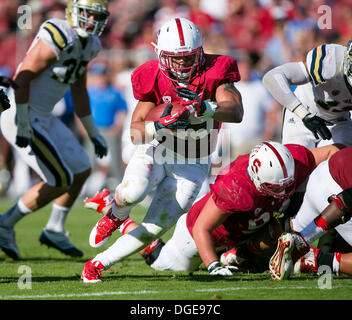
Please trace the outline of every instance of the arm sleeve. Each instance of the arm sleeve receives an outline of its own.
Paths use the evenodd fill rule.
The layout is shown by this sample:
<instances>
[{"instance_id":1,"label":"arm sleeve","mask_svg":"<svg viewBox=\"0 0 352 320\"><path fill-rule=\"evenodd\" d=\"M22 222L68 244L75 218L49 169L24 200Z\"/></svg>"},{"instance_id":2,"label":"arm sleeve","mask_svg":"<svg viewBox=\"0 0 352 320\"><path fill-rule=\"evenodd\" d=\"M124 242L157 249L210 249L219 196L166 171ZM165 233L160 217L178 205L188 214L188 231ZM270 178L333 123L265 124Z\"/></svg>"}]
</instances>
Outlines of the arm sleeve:
<instances>
[{"instance_id":1,"label":"arm sleeve","mask_svg":"<svg viewBox=\"0 0 352 320\"><path fill-rule=\"evenodd\" d=\"M310 81L310 77L306 70L305 66L303 62L290 62L277 67L269 71L264 75L263 80L264 85L275 99L283 106L291 111L293 111L297 106L301 104L300 100L296 96L291 89L289 85L299 85L307 83Z\"/></svg>"}]
</instances>

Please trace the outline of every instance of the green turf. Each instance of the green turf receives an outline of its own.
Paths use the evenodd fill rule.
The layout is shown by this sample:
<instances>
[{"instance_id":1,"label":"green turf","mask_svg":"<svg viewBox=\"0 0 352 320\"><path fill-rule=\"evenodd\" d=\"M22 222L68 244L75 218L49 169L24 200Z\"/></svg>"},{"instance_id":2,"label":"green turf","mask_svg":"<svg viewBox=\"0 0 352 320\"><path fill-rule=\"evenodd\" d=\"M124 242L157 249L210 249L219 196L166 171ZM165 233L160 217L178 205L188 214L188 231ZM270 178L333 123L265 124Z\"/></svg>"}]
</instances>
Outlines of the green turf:
<instances>
[{"instance_id":1,"label":"green turf","mask_svg":"<svg viewBox=\"0 0 352 320\"><path fill-rule=\"evenodd\" d=\"M104 282L95 284L84 284L79 278L85 262L110 246L118 235L116 231L111 240L100 249L89 248L88 237L91 229L100 216L83 208L78 203L72 210L67 220L66 227L70 232L70 239L78 248L84 251L84 257L79 259L72 259L51 248L39 244L38 239L42 229L45 225L50 212L50 206L30 215L19 222L15 227L17 240L22 257L21 261L13 261L0 252L0 300L28 299L63 300L115 299L130 300L243 300L275 300L319 300L323 299L336 300L352 299L352 277L342 276L332 278L331 287L325 289L319 288L319 282L328 287L329 283L314 275L302 275L293 277L289 280L278 282L271 279L268 273L237 273L233 277L223 278L210 276L204 269L191 274L184 272L157 272L147 266L138 254L134 254L103 273ZM24 267L31 271L31 288L20 288L22 273L18 272ZM137 222L141 220L144 212L141 208L132 211L132 216ZM0 212L5 212L10 203L0 202ZM165 237L170 237L170 231ZM27 281L23 285L30 285Z\"/></svg>"}]
</instances>

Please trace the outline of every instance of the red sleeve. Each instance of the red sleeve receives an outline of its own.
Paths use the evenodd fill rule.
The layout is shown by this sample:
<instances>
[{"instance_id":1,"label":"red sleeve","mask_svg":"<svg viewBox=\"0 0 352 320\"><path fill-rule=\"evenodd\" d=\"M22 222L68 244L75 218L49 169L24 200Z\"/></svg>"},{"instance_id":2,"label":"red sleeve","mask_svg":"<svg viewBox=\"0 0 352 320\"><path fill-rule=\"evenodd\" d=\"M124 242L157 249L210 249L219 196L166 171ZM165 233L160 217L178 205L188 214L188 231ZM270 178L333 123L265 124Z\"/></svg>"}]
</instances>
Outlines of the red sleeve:
<instances>
[{"instance_id":1,"label":"red sleeve","mask_svg":"<svg viewBox=\"0 0 352 320\"><path fill-rule=\"evenodd\" d=\"M315 160L313 155L311 151L305 147L301 145L295 144L288 144L284 146L286 146L292 155L295 163L295 173L296 185L297 187L302 183L304 182L314 169L316 165L315 164Z\"/></svg>"},{"instance_id":2,"label":"red sleeve","mask_svg":"<svg viewBox=\"0 0 352 320\"><path fill-rule=\"evenodd\" d=\"M157 60L152 60L136 68L132 74L131 79L132 86L135 99L145 101L150 101L157 102L157 98L154 87L158 87L155 84L157 80L157 76L159 71L158 62Z\"/></svg>"}]
</instances>

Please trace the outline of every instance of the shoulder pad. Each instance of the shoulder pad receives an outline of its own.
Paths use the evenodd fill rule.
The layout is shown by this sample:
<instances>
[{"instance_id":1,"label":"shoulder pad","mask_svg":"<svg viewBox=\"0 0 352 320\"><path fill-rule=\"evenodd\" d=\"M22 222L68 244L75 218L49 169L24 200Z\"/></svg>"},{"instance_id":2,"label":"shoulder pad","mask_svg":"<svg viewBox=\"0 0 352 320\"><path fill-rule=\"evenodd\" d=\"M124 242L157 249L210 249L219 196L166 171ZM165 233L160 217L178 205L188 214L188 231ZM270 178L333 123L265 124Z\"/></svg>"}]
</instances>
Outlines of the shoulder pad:
<instances>
[{"instance_id":1,"label":"shoulder pad","mask_svg":"<svg viewBox=\"0 0 352 320\"><path fill-rule=\"evenodd\" d=\"M60 51L64 49L68 44L68 40L67 36L60 26L53 20L49 20L44 23L42 27L49 35L52 42Z\"/></svg>"},{"instance_id":2,"label":"shoulder pad","mask_svg":"<svg viewBox=\"0 0 352 320\"><path fill-rule=\"evenodd\" d=\"M336 46L332 44L323 44L308 52L306 61L308 69L310 75L313 80L314 86L316 86L329 80L336 76L337 71L338 60L337 62L338 57L336 54Z\"/></svg>"}]
</instances>

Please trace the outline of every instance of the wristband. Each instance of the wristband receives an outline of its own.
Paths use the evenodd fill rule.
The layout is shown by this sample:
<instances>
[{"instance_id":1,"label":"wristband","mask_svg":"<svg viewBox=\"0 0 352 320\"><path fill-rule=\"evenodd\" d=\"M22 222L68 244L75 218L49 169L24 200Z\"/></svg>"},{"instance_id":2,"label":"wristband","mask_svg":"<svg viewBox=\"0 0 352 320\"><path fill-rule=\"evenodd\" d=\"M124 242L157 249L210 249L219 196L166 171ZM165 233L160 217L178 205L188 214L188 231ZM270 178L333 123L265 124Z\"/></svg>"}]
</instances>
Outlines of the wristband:
<instances>
[{"instance_id":1,"label":"wristband","mask_svg":"<svg viewBox=\"0 0 352 320\"><path fill-rule=\"evenodd\" d=\"M217 260L215 261L214 261L208 265L208 269L207 267L209 273L213 272L215 269L220 268L221 268L221 265L219 261Z\"/></svg>"},{"instance_id":2,"label":"wristband","mask_svg":"<svg viewBox=\"0 0 352 320\"><path fill-rule=\"evenodd\" d=\"M214 116L215 112L218 107L218 104L216 102L212 101L204 101L205 107L206 105L206 109L203 114L203 115L209 118L212 118Z\"/></svg>"},{"instance_id":3,"label":"wristband","mask_svg":"<svg viewBox=\"0 0 352 320\"><path fill-rule=\"evenodd\" d=\"M94 123L94 121L91 115L88 115L81 118L80 119L90 138L91 137L96 137L100 134L99 133Z\"/></svg>"},{"instance_id":4,"label":"wristband","mask_svg":"<svg viewBox=\"0 0 352 320\"><path fill-rule=\"evenodd\" d=\"M306 116L310 114L310 113L305 107L304 108L302 104L298 105L293 111L293 113L294 113L301 119L305 118Z\"/></svg>"},{"instance_id":5,"label":"wristband","mask_svg":"<svg viewBox=\"0 0 352 320\"><path fill-rule=\"evenodd\" d=\"M156 129L154 123L155 122L146 122L145 129L145 140L147 140L147 138L151 138L152 141L156 135Z\"/></svg>"}]
</instances>

